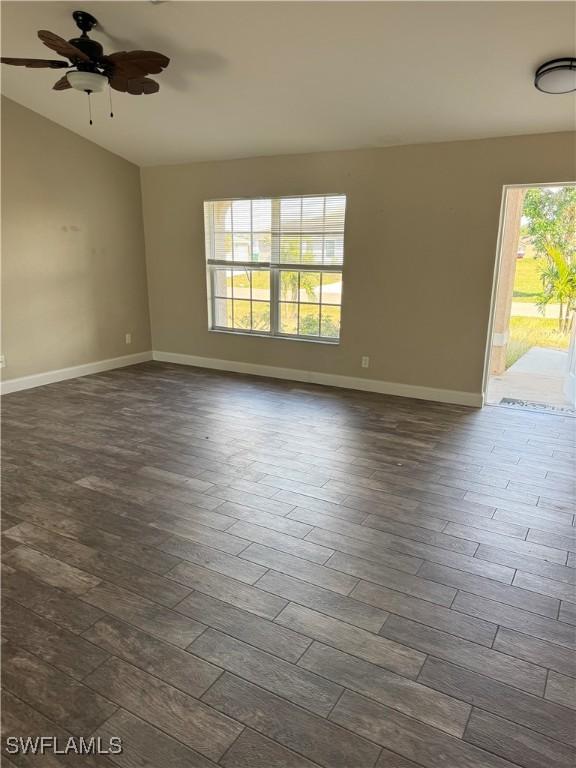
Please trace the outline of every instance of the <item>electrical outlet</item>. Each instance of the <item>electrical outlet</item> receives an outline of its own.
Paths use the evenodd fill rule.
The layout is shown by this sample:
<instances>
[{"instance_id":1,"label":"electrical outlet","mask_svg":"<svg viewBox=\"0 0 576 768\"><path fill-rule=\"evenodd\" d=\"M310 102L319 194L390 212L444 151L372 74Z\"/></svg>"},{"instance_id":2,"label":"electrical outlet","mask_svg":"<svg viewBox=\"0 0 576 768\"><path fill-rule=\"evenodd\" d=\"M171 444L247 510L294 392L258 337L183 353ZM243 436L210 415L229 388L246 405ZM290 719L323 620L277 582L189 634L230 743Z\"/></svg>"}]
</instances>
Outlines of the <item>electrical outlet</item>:
<instances>
[{"instance_id":1,"label":"electrical outlet","mask_svg":"<svg viewBox=\"0 0 576 768\"><path fill-rule=\"evenodd\" d=\"M126 345L130 345L132 342L132 334L130 333L126 333L125 336L125 341Z\"/></svg>"},{"instance_id":2,"label":"electrical outlet","mask_svg":"<svg viewBox=\"0 0 576 768\"><path fill-rule=\"evenodd\" d=\"M0 368L2 368L6 367L6 360L4 354L0 355Z\"/></svg>"},{"instance_id":3,"label":"electrical outlet","mask_svg":"<svg viewBox=\"0 0 576 768\"><path fill-rule=\"evenodd\" d=\"M361 367L364 368L368 368L370 363L370 359L369 356L363 356L361 359Z\"/></svg>"}]
</instances>

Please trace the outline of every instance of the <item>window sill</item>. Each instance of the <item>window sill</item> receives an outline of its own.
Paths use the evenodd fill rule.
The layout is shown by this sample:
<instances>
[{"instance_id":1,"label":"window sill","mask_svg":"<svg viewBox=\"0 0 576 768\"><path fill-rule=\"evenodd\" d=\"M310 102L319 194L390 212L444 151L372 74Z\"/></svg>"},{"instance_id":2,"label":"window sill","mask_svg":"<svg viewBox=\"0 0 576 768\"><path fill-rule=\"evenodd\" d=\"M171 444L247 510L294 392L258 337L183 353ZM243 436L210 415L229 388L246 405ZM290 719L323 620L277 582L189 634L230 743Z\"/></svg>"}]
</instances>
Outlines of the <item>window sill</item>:
<instances>
[{"instance_id":1,"label":"window sill","mask_svg":"<svg viewBox=\"0 0 576 768\"><path fill-rule=\"evenodd\" d=\"M253 338L273 340L282 340L326 345L331 346L338 346L340 343L340 339L315 338L317 337L307 338L298 336L282 335L277 335L261 333L243 332L245 331L227 329L209 328L210 333L238 336Z\"/></svg>"}]
</instances>

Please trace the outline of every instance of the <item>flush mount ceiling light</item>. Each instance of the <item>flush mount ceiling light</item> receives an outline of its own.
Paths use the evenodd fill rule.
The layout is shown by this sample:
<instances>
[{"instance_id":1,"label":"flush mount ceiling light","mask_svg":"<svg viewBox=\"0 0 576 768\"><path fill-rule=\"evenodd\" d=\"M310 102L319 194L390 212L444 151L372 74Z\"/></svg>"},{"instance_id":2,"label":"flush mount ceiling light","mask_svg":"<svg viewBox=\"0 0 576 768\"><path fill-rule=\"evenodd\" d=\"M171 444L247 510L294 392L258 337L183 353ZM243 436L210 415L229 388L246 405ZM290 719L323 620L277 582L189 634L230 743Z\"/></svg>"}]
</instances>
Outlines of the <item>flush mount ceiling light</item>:
<instances>
[{"instance_id":1,"label":"flush mount ceiling light","mask_svg":"<svg viewBox=\"0 0 576 768\"><path fill-rule=\"evenodd\" d=\"M537 89L545 93L554 94L559 94L568 93L576 91L576 58L570 57L564 57L548 61L536 69L534 84Z\"/></svg>"}]
</instances>

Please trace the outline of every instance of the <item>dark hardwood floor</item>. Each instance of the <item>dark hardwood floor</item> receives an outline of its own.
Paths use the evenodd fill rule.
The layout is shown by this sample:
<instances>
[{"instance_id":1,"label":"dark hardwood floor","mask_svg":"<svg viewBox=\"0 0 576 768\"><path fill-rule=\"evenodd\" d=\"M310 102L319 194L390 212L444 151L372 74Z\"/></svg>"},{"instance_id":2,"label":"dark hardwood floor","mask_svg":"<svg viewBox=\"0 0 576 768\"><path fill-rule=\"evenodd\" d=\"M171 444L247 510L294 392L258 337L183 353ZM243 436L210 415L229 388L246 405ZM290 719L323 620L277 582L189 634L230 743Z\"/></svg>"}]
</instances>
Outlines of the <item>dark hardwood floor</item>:
<instances>
[{"instance_id":1,"label":"dark hardwood floor","mask_svg":"<svg viewBox=\"0 0 576 768\"><path fill-rule=\"evenodd\" d=\"M126 768L418 768L574 768L576 733L576 545L574 522L574 418L490 407L479 410L150 363L13 394L3 398L3 619L4 735L117 736L123 739L123 754L103 757L10 755L6 766L120 766Z\"/></svg>"}]
</instances>

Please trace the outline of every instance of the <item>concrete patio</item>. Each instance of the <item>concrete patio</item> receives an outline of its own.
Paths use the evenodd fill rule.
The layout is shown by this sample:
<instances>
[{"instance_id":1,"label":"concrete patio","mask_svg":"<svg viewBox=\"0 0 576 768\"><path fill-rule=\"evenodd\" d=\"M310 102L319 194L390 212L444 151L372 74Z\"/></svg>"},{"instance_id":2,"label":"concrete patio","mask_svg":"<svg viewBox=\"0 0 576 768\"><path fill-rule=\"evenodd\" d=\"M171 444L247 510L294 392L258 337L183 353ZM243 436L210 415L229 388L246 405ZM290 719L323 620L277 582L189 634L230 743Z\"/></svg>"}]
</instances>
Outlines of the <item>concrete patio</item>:
<instances>
[{"instance_id":1,"label":"concrete patio","mask_svg":"<svg viewBox=\"0 0 576 768\"><path fill-rule=\"evenodd\" d=\"M540 347L533 347L515 363L501 375L494 375L490 377L487 393L487 404L501 404L503 397L575 410L574 405L569 402L564 392L568 360L568 355L565 351Z\"/></svg>"}]
</instances>

